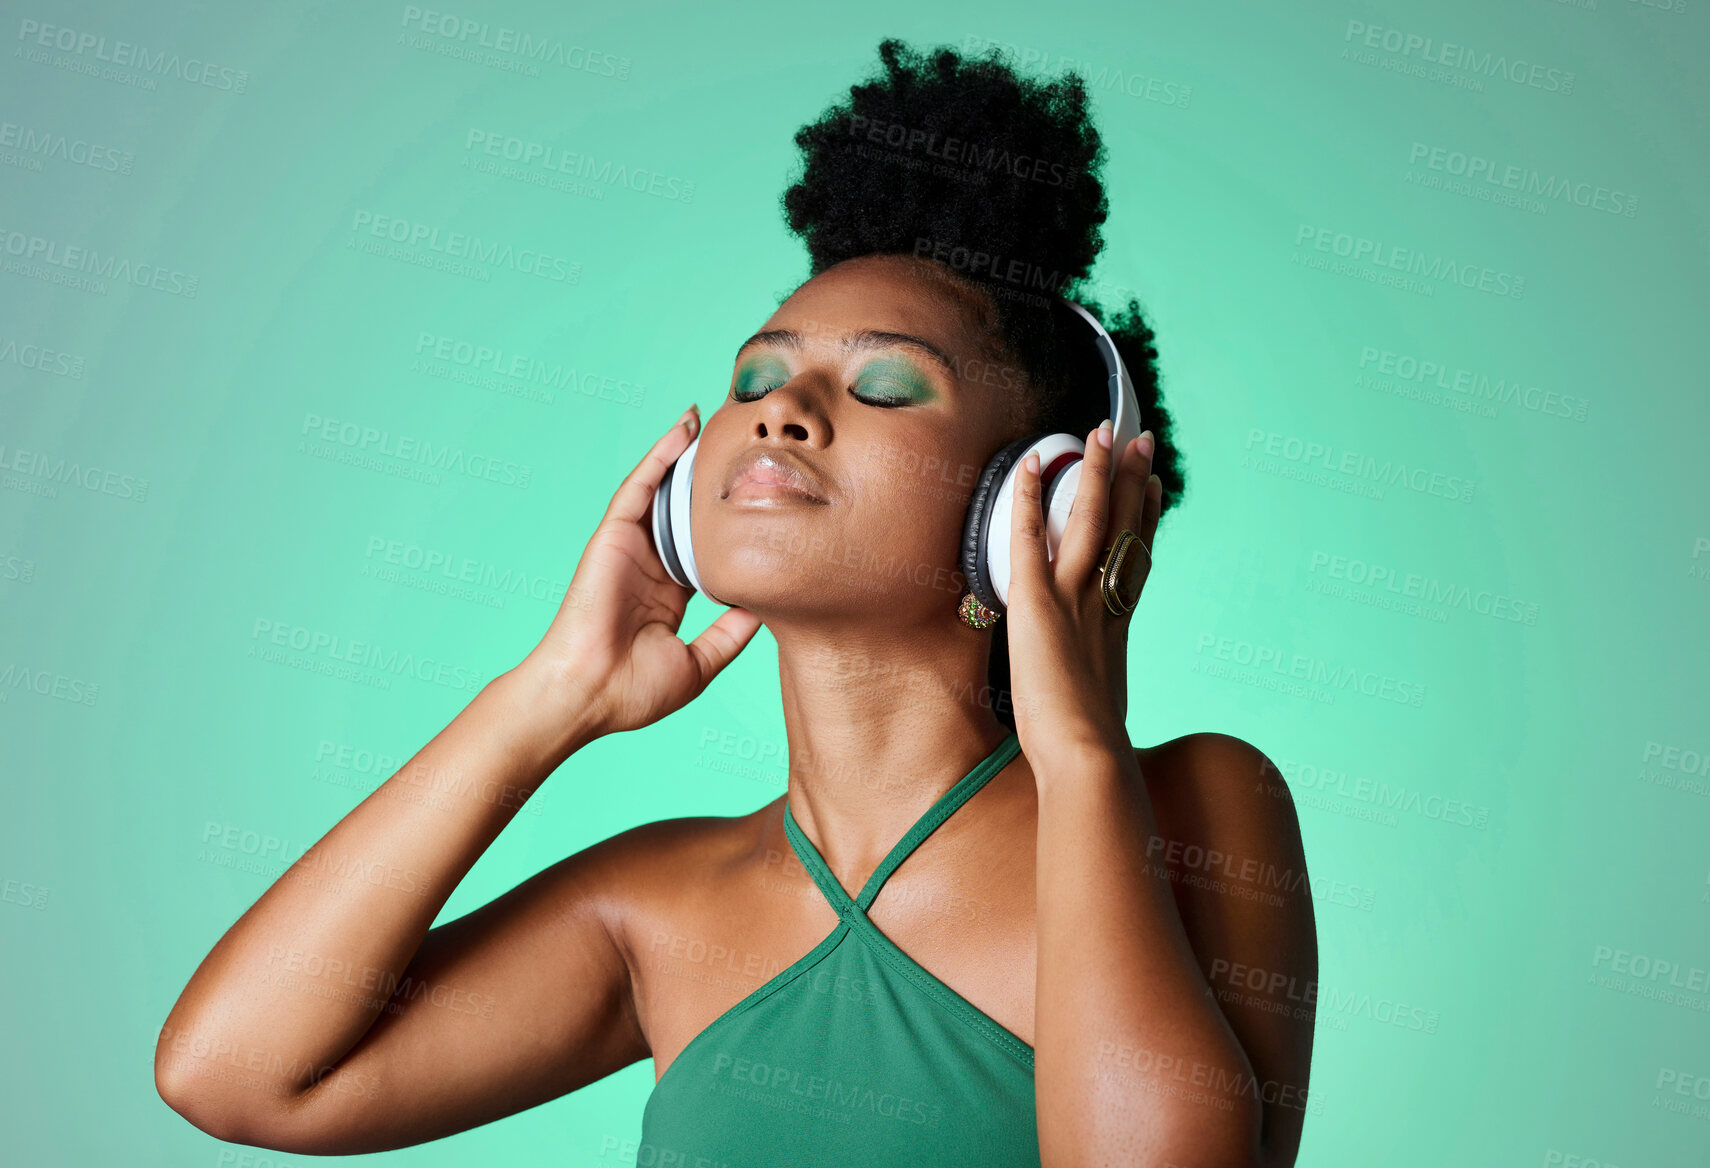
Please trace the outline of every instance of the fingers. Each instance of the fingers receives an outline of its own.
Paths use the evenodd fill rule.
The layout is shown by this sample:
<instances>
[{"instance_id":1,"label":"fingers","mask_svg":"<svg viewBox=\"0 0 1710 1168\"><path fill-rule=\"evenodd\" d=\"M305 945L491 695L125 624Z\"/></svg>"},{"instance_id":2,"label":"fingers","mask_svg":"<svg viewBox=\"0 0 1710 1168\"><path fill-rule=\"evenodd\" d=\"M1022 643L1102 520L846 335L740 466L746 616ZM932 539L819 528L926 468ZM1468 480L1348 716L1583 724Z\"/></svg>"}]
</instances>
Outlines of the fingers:
<instances>
[{"instance_id":1,"label":"fingers","mask_svg":"<svg viewBox=\"0 0 1710 1168\"><path fill-rule=\"evenodd\" d=\"M1144 490L1144 502L1141 526L1137 531L1138 536L1145 544L1148 551L1154 546L1156 532L1161 514L1162 483L1156 474L1150 476ZM1148 560L1147 570L1149 574L1151 564Z\"/></svg>"},{"instance_id":2,"label":"fingers","mask_svg":"<svg viewBox=\"0 0 1710 1168\"><path fill-rule=\"evenodd\" d=\"M1144 549L1136 548L1133 553L1144 558L1142 589L1150 574L1152 563L1150 550L1153 545L1161 511L1162 482L1151 470L1155 449L1155 438L1148 429L1130 443L1129 463L1136 486L1125 491L1126 505L1131 516L1121 524L1134 531ZM1113 532L1122 528L1113 524Z\"/></svg>"},{"instance_id":3,"label":"fingers","mask_svg":"<svg viewBox=\"0 0 1710 1168\"><path fill-rule=\"evenodd\" d=\"M1032 589L1042 586L1046 581L1047 564L1042 507L1039 458L1036 452L1028 455L1017 468L1012 489L1010 573L1008 603L1014 605L1018 589Z\"/></svg>"},{"instance_id":4,"label":"fingers","mask_svg":"<svg viewBox=\"0 0 1710 1168\"><path fill-rule=\"evenodd\" d=\"M1108 446L1113 432L1108 419L1087 435L1078 483L1063 537L1054 561L1056 578L1072 588L1085 579L1096 566L1105 538L1111 498L1110 467L1114 460L1112 449Z\"/></svg>"},{"instance_id":5,"label":"fingers","mask_svg":"<svg viewBox=\"0 0 1710 1168\"><path fill-rule=\"evenodd\" d=\"M732 607L725 611L687 646L699 668L699 684L695 697L721 672L752 639L762 622L755 614L742 608Z\"/></svg>"},{"instance_id":6,"label":"fingers","mask_svg":"<svg viewBox=\"0 0 1710 1168\"><path fill-rule=\"evenodd\" d=\"M619 486L605 512L602 521L640 522L645 518L654 495L671 463L685 451L698 432L699 418L696 405L691 404L677 423L660 438Z\"/></svg>"},{"instance_id":7,"label":"fingers","mask_svg":"<svg viewBox=\"0 0 1710 1168\"><path fill-rule=\"evenodd\" d=\"M1150 540L1142 531L1144 499L1155 450L1155 437L1149 429L1127 444L1112 485L1109 521L1100 548L1110 543L1118 532L1127 527L1150 544Z\"/></svg>"}]
</instances>

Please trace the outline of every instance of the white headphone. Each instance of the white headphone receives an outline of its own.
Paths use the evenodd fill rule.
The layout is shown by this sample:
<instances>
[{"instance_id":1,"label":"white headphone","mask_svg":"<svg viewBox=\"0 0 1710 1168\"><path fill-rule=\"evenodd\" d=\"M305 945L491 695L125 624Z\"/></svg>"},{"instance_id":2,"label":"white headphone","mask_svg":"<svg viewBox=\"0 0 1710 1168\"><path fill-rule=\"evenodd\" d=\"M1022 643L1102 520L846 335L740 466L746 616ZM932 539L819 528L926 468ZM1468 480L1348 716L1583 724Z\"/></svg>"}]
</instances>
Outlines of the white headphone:
<instances>
[{"instance_id":1,"label":"white headphone","mask_svg":"<svg viewBox=\"0 0 1710 1168\"><path fill-rule=\"evenodd\" d=\"M960 566L969 590L986 607L998 613L1005 611L1010 577L1010 541L1015 471L1028 454L1038 452L1048 554L1055 557L1079 482L1085 447L1083 438L1065 433L1038 432L1007 444L990 458L978 479L965 517ZM669 467L653 498L650 529L653 543L668 574L677 584L705 592L696 564L691 536L690 507L694 462L700 434ZM1090 326L1107 376L1107 390L1113 427L1112 454L1119 458L1128 441L1140 433L1140 411L1131 378L1108 332L1084 307L1066 297L1061 301Z\"/></svg>"}]
</instances>

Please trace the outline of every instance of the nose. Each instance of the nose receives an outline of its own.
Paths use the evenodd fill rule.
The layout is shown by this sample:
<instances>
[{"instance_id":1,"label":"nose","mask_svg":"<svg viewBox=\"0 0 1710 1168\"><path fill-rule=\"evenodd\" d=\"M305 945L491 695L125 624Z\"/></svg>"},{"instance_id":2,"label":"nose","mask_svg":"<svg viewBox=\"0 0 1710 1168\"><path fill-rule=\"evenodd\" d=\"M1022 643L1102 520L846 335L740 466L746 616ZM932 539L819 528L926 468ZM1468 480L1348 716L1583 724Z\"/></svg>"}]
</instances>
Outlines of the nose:
<instances>
[{"instance_id":1,"label":"nose","mask_svg":"<svg viewBox=\"0 0 1710 1168\"><path fill-rule=\"evenodd\" d=\"M758 403L751 425L753 438L788 438L822 449L830 436L830 423L816 394L815 382L811 375L803 373L767 393Z\"/></svg>"}]
</instances>

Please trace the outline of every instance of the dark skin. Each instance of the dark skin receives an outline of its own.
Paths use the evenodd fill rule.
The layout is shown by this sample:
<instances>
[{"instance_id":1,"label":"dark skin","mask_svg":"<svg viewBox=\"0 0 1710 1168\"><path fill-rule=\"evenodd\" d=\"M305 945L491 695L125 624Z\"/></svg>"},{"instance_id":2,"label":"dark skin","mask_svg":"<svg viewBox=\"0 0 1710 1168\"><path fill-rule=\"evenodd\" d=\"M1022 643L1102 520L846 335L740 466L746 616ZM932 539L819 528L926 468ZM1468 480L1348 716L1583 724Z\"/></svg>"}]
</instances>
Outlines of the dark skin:
<instances>
[{"instance_id":1,"label":"dark skin","mask_svg":"<svg viewBox=\"0 0 1710 1168\"><path fill-rule=\"evenodd\" d=\"M808 280L762 326L797 334L798 345L745 345L725 400L701 428L692 410L622 482L582 557L563 605L536 649L488 687L403 769L343 819L223 936L179 997L157 1047L157 1081L164 1099L198 1126L223 1139L308 1154L366 1153L436 1139L553 1099L650 1055L658 1077L705 1026L820 941L838 920L786 843L781 796L747 816L668 819L638 826L568 857L469 915L432 929L436 911L516 810L494 787L534 788L588 741L655 722L695 698L766 623L778 644L792 812L851 894L922 812L1008 733L982 694L992 634L960 623L956 549L974 474L1001 444L1030 429L1024 386L979 343L979 301L909 257L863 257ZM869 916L906 954L1036 1048L1044 1163L1291 1165L1304 1117L1313 1023L1289 1010L1317 977L1311 893L1277 888L1268 901L1219 889L1201 858L1212 851L1263 871L1306 872L1288 790L1259 750L1231 736L1202 732L1136 750L1125 734L1127 622L1095 620L1076 579L1041 574L1012 609L1020 754L914 851L885 885ZM697 433L695 541L707 593L733 605L691 642L676 636L690 593L668 579L645 533L647 507L665 469ZM1147 439L1106 451L1088 434L1084 549L1124 525L1150 543L1158 511ZM758 448L786 451L812 476L816 499L771 487L725 492L731 466ZM949 371L911 345L844 351L839 342L858 329L914 335L949 357ZM353 984L326 968L333 961L379 986L435 986L434 993L320 995L304 986ZM1034 861L1040 846L1086 854L1102 876ZM430 803L412 795L447 772L478 780ZM417 878L383 882L346 875L350 860ZM1135 1050L1198 1069L1190 1083ZM1070 943L1097 974L1067 977Z\"/></svg>"}]
</instances>

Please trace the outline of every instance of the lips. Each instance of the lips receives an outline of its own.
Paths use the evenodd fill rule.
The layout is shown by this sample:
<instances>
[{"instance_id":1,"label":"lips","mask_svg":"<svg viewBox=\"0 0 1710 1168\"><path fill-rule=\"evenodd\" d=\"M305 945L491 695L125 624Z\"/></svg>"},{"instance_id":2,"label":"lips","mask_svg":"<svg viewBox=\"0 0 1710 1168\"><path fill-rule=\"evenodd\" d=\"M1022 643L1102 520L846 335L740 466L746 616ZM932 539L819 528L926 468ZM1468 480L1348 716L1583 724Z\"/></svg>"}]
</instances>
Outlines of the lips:
<instances>
[{"instance_id":1,"label":"lips","mask_svg":"<svg viewBox=\"0 0 1710 1168\"><path fill-rule=\"evenodd\" d=\"M727 475L724 494L728 496L745 483L777 485L806 496L819 503L827 502L827 490L820 476L806 463L796 456L781 450L756 449L738 458Z\"/></svg>"}]
</instances>

